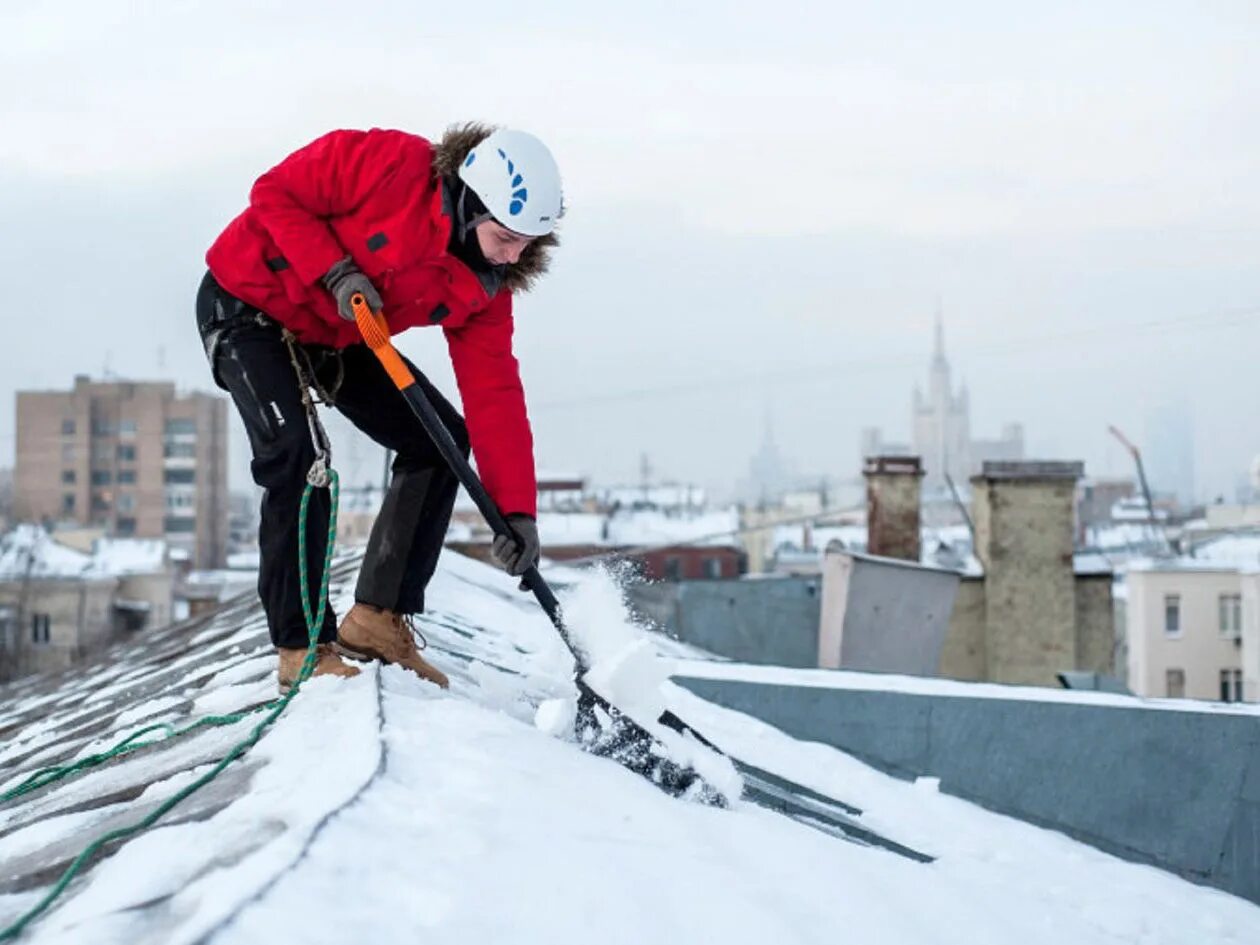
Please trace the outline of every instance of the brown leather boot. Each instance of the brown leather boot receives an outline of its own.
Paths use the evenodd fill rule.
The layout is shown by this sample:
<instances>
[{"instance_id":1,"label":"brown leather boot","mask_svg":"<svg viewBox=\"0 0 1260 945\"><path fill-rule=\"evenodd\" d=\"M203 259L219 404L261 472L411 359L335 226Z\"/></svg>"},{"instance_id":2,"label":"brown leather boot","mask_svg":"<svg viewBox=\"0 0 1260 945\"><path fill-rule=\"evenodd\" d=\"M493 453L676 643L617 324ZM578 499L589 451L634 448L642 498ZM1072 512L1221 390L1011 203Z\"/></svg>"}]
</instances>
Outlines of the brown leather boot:
<instances>
[{"instance_id":1,"label":"brown leather boot","mask_svg":"<svg viewBox=\"0 0 1260 945\"><path fill-rule=\"evenodd\" d=\"M444 689L449 688L449 678L421 656L411 627L403 615L357 602L345 616L338 630L338 648L343 655L357 660L378 660L387 664L394 663L408 668L422 678Z\"/></svg>"},{"instance_id":2,"label":"brown leather boot","mask_svg":"<svg viewBox=\"0 0 1260 945\"><path fill-rule=\"evenodd\" d=\"M331 643L317 644L316 653L316 660L312 676L331 675L344 678L350 678L358 675L361 670L345 663L334 649ZM277 651L279 658L278 681L281 694L287 694L300 673L306 657L307 648L278 648Z\"/></svg>"}]
</instances>

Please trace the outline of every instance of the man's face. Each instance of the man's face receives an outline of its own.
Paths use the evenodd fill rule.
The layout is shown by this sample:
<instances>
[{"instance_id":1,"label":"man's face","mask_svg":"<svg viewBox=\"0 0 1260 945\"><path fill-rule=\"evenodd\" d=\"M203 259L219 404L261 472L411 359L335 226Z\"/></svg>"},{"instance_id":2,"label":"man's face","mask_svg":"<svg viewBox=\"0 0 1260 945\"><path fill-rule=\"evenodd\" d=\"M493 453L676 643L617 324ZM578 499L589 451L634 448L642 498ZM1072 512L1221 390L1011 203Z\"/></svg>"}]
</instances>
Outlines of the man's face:
<instances>
[{"instance_id":1,"label":"man's face","mask_svg":"<svg viewBox=\"0 0 1260 945\"><path fill-rule=\"evenodd\" d=\"M474 227L482 253L488 261L495 265L513 264L517 262L525 248L534 238L515 233L493 220L487 220Z\"/></svg>"}]
</instances>

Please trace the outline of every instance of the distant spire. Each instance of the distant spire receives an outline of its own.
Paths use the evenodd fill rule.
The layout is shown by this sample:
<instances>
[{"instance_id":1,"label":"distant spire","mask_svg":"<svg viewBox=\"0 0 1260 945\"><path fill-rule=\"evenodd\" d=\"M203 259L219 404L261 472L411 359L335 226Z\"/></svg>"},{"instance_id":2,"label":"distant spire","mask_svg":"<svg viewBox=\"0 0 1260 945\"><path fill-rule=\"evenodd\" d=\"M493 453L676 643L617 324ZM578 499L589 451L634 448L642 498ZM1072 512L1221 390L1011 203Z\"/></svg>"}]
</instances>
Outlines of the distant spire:
<instances>
[{"instance_id":1,"label":"distant spire","mask_svg":"<svg viewBox=\"0 0 1260 945\"><path fill-rule=\"evenodd\" d=\"M934 361L941 362L945 360L944 337L942 305L939 296L936 303L935 322L934 353L933 358Z\"/></svg>"}]
</instances>

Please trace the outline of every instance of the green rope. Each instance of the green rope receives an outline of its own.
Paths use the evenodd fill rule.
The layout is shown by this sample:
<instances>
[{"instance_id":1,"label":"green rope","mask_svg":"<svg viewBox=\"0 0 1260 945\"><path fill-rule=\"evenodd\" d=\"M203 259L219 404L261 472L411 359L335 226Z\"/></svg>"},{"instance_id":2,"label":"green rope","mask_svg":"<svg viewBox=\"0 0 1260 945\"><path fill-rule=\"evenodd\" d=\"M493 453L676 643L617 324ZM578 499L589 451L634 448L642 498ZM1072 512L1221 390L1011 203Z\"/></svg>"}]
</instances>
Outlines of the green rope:
<instances>
[{"instance_id":1,"label":"green rope","mask_svg":"<svg viewBox=\"0 0 1260 945\"><path fill-rule=\"evenodd\" d=\"M152 744L160 743L206 726L234 724L259 711L268 710L258 724L209 771L164 802L136 823L107 832L89 843L66 869L56 883L37 904L0 932L0 942L16 938L60 896L85 864L109 843L142 833L182 801L213 780L229 765L248 751L283 712L312 673L316 662L318 637L326 612L337 521L339 482L336 471L328 469L331 505L327 541L317 607L313 608L310 601L306 551L307 516L309 499L314 487L308 484L302 496L299 514L299 569L303 610L308 630L308 649L297 678L287 693L275 701L245 712L204 718L181 729L162 724L149 726L133 734L109 750L68 765L37 772L1 798L7 800L83 769ZM137 742L141 735L161 729L168 731L163 738ZM59 772L30 786L42 773Z\"/></svg>"}]
</instances>

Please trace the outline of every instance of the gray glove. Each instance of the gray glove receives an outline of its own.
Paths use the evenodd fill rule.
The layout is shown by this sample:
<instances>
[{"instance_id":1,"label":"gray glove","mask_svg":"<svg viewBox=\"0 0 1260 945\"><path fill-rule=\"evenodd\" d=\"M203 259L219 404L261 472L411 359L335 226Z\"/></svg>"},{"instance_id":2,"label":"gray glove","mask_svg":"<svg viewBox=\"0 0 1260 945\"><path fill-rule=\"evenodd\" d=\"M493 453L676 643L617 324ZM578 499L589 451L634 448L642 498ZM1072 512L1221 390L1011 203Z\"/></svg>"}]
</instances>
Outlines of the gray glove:
<instances>
[{"instance_id":1,"label":"gray glove","mask_svg":"<svg viewBox=\"0 0 1260 945\"><path fill-rule=\"evenodd\" d=\"M512 576L519 577L527 570L538 563L541 549L536 522L532 517L524 514L515 513L505 517L513 535L496 535L491 548L494 559Z\"/></svg>"},{"instance_id":2,"label":"gray glove","mask_svg":"<svg viewBox=\"0 0 1260 945\"><path fill-rule=\"evenodd\" d=\"M351 257L347 256L332 266L321 280L326 289L331 293L336 301L339 315L344 319L354 322L355 316L350 301L354 293L362 293L371 311L378 312L382 307L382 299L372 283L355 265Z\"/></svg>"}]
</instances>

